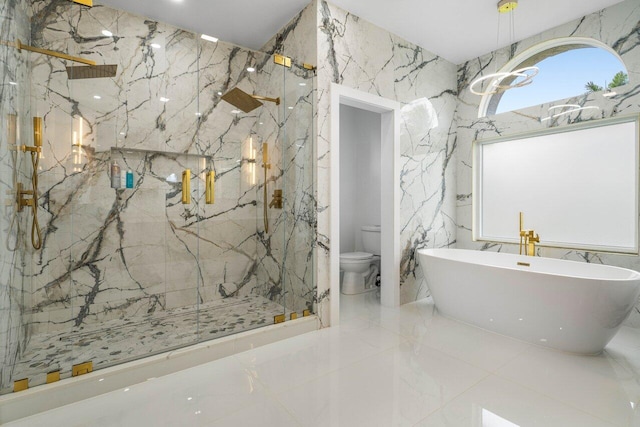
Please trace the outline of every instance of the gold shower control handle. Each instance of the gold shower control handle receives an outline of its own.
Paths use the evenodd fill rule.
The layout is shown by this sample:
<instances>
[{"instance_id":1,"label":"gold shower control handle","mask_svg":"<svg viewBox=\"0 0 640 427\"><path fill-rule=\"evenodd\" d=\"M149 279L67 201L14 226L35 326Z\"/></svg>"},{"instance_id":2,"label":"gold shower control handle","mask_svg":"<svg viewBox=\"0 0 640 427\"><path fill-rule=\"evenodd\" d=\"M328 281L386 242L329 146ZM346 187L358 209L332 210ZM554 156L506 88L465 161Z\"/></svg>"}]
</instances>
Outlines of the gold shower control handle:
<instances>
[{"instance_id":1,"label":"gold shower control handle","mask_svg":"<svg viewBox=\"0 0 640 427\"><path fill-rule=\"evenodd\" d=\"M191 169L185 169L182 174L182 204L191 204L191 191L190 187L191 175Z\"/></svg>"},{"instance_id":2,"label":"gold shower control handle","mask_svg":"<svg viewBox=\"0 0 640 427\"><path fill-rule=\"evenodd\" d=\"M205 200L206 204L214 204L215 188L215 171L209 171L206 176L206 181Z\"/></svg>"}]
</instances>

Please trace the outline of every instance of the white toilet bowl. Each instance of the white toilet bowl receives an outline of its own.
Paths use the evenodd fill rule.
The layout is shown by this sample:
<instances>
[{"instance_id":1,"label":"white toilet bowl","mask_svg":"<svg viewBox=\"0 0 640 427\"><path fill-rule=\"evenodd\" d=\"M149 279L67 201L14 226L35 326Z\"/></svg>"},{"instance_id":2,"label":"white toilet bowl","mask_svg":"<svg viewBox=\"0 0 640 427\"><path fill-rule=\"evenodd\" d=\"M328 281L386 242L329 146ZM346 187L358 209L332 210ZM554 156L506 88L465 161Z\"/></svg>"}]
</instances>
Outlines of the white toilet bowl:
<instances>
[{"instance_id":1,"label":"white toilet bowl","mask_svg":"<svg viewBox=\"0 0 640 427\"><path fill-rule=\"evenodd\" d=\"M340 254L340 269L344 272L341 283L341 291L343 294L350 295L361 293L375 288L374 284L378 271L376 264L372 262L374 258L373 254L362 252L349 252Z\"/></svg>"}]
</instances>

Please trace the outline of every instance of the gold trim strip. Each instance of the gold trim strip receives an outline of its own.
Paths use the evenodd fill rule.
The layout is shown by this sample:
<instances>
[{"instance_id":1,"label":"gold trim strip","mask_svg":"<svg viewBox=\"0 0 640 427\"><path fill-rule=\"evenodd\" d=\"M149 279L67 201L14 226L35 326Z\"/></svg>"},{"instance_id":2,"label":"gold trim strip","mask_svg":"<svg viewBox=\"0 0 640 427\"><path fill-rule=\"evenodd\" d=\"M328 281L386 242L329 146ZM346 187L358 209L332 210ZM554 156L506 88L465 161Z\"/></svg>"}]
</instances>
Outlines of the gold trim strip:
<instances>
[{"instance_id":1,"label":"gold trim strip","mask_svg":"<svg viewBox=\"0 0 640 427\"><path fill-rule=\"evenodd\" d=\"M519 266L523 266L530 267L530 263L521 262L517 262L518 267Z\"/></svg>"},{"instance_id":2,"label":"gold trim strip","mask_svg":"<svg viewBox=\"0 0 640 427\"><path fill-rule=\"evenodd\" d=\"M290 315L290 320L294 320L298 318L298 316L297 312L292 312Z\"/></svg>"},{"instance_id":3,"label":"gold trim strip","mask_svg":"<svg viewBox=\"0 0 640 427\"><path fill-rule=\"evenodd\" d=\"M47 384L59 381L60 379L60 371L58 370L59 371L54 371L47 373L46 380L46 382Z\"/></svg>"},{"instance_id":4,"label":"gold trim strip","mask_svg":"<svg viewBox=\"0 0 640 427\"><path fill-rule=\"evenodd\" d=\"M315 70L316 68L315 66L307 63L303 63L303 68L309 70Z\"/></svg>"},{"instance_id":5,"label":"gold trim strip","mask_svg":"<svg viewBox=\"0 0 640 427\"><path fill-rule=\"evenodd\" d=\"M29 388L28 381L29 381L28 378L23 379L14 381L14 387L13 392L18 392L26 390Z\"/></svg>"},{"instance_id":6,"label":"gold trim strip","mask_svg":"<svg viewBox=\"0 0 640 427\"><path fill-rule=\"evenodd\" d=\"M69 0L75 3L77 3L85 6L92 7L93 7L93 0Z\"/></svg>"},{"instance_id":7,"label":"gold trim strip","mask_svg":"<svg viewBox=\"0 0 640 427\"><path fill-rule=\"evenodd\" d=\"M90 362L86 362L78 364L72 366L72 375L73 377L82 375L87 374L93 371L93 368L92 361L88 361Z\"/></svg>"},{"instance_id":8,"label":"gold trim strip","mask_svg":"<svg viewBox=\"0 0 640 427\"><path fill-rule=\"evenodd\" d=\"M303 309L303 317L307 317L311 315L311 313L309 309L305 309L304 311Z\"/></svg>"},{"instance_id":9,"label":"gold trim strip","mask_svg":"<svg viewBox=\"0 0 640 427\"><path fill-rule=\"evenodd\" d=\"M274 316L274 324L282 323L286 321L286 317L285 314L282 314Z\"/></svg>"},{"instance_id":10,"label":"gold trim strip","mask_svg":"<svg viewBox=\"0 0 640 427\"><path fill-rule=\"evenodd\" d=\"M274 63L290 68L292 63L291 58L278 54L274 54Z\"/></svg>"}]
</instances>

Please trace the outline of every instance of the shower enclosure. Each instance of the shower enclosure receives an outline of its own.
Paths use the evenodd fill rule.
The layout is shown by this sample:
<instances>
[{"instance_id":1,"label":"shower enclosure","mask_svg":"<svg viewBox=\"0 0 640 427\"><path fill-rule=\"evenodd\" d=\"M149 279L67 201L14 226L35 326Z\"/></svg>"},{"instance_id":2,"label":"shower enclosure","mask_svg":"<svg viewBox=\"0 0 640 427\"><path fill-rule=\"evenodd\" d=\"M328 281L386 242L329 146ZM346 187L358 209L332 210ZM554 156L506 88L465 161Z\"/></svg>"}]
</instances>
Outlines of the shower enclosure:
<instances>
[{"instance_id":1,"label":"shower enclosure","mask_svg":"<svg viewBox=\"0 0 640 427\"><path fill-rule=\"evenodd\" d=\"M64 0L18 0L1 4L1 13L0 184L4 199L0 222L2 236L0 278L0 393L9 393L26 385L33 386L177 348L313 313L316 290L313 275L315 216L313 145L314 70L292 59L291 68L274 62L274 53L255 51L227 43L202 40L199 35L104 6L89 8ZM18 210L16 188L32 186L33 163L24 148L34 146L33 117L42 118L42 145L37 168L37 187L34 198L42 236L41 248L35 249L31 237L33 214L29 209ZM221 99L232 88L281 100L278 105L268 102L246 114ZM72 60L15 48L18 38L23 44L94 61L102 67L94 72Z\"/></svg>"}]
</instances>

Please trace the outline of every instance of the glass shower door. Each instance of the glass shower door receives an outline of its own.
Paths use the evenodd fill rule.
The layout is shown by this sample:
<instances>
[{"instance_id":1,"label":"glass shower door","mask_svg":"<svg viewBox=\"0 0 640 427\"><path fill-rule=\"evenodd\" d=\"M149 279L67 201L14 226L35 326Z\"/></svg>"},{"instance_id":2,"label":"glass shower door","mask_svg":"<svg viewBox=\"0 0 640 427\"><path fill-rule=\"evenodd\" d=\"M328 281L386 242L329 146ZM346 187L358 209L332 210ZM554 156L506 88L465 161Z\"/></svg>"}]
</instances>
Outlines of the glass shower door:
<instances>
[{"instance_id":1,"label":"glass shower door","mask_svg":"<svg viewBox=\"0 0 640 427\"><path fill-rule=\"evenodd\" d=\"M299 65L285 70L283 97L285 105L282 138L282 158L283 170L282 185L285 196L283 209L282 230L284 245L282 260L282 280L286 291L283 303L287 311L295 312L301 315L315 312L314 304L316 291L314 279L315 270L313 261L314 257L316 210L313 168L314 163L314 96L315 70Z\"/></svg>"}]
</instances>

